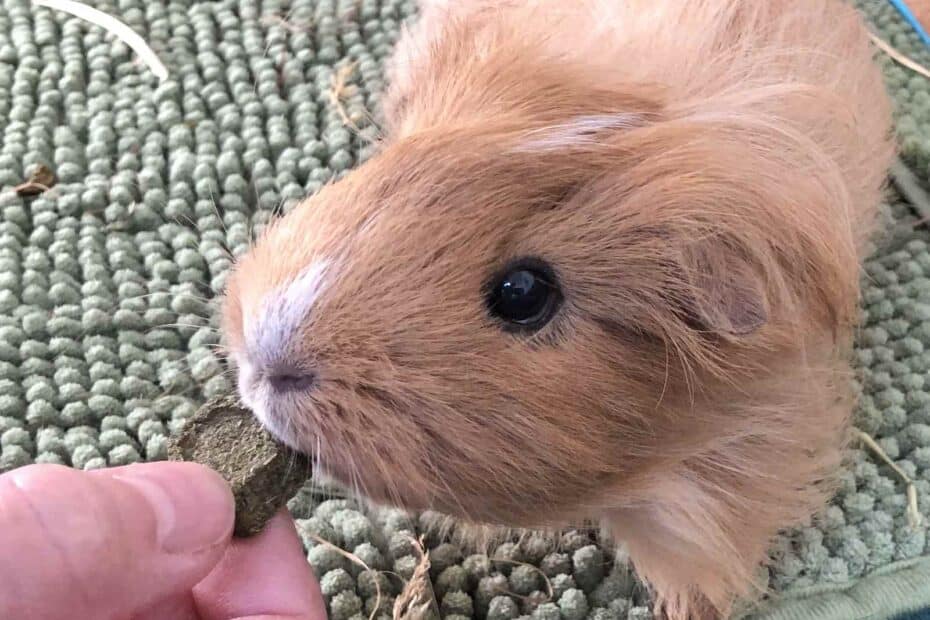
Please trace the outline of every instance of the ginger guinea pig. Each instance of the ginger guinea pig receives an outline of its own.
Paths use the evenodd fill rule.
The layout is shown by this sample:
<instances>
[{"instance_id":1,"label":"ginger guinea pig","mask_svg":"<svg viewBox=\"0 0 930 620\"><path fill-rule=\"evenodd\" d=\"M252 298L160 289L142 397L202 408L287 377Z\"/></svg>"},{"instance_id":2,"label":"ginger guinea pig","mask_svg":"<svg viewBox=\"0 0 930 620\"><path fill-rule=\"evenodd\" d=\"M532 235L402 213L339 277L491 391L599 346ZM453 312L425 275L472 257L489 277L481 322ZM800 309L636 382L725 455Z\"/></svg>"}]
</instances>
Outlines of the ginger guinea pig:
<instances>
[{"instance_id":1,"label":"ginger guinea pig","mask_svg":"<svg viewBox=\"0 0 930 620\"><path fill-rule=\"evenodd\" d=\"M734 598L754 594L753 574L777 531L805 519L823 505L841 459L851 407L848 354L857 312L859 268L893 150L889 105L863 24L854 10L837 0L431 0L397 47L384 100L385 139L377 156L275 221L231 273L224 304L222 329L243 398L266 427L291 446L314 455L326 473L375 501L444 512L471 522L542 528L596 518L623 543L669 619L725 616Z\"/></svg>"}]
</instances>

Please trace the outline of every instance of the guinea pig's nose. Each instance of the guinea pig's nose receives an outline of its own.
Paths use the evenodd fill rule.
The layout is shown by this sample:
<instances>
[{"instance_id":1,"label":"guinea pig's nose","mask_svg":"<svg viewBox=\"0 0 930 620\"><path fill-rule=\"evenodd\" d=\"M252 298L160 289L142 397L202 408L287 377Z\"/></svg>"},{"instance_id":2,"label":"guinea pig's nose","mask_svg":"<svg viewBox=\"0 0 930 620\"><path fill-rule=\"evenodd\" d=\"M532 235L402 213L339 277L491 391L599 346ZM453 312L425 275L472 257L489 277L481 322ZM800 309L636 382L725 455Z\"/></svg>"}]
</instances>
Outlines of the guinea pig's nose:
<instances>
[{"instance_id":1,"label":"guinea pig's nose","mask_svg":"<svg viewBox=\"0 0 930 620\"><path fill-rule=\"evenodd\" d=\"M267 381L269 385L274 392L281 393L306 392L313 388L316 381L316 377L314 373L310 372L291 370L283 370L270 373L267 377Z\"/></svg>"}]
</instances>

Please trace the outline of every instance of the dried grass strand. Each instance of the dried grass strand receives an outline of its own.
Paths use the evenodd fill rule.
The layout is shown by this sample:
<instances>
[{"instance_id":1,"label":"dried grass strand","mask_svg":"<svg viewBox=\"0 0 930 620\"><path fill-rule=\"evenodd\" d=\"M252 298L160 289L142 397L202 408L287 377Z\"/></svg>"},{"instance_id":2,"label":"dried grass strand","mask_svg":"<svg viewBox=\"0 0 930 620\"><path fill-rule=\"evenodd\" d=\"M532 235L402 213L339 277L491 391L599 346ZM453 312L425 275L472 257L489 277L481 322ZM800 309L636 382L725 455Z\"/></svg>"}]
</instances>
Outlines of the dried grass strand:
<instances>
[{"instance_id":1,"label":"dried grass strand","mask_svg":"<svg viewBox=\"0 0 930 620\"><path fill-rule=\"evenodd\" d=\"M342 101L342 97L349 78L355 69L357 63L353 62L339 68L333 75L330 89L327 91L332 104L336 110L343 124L357 133L361 131L357 124L350 118L346 109Z\"/></svg>"},{"instance_id":2,"label":"dried grass strand","mask_svg":"<svg viewBox=\"0 0 930 620\"><path fill-rule=\"evenodd\" d=\"M902 480L906 486L907 501L908 505L907 510L907 517L909 525L914 528L920 527L923 522L923 518L919 510L917 491L913 481L909 475L889 457L873 437L863 431L856 429L855 433L858 439L862 442L893 470Z\"/></svg>"},{"instance_id":3,"label":"dried grass strand","mask_svg":"<svg viewBox=\"0 0 930 620\"><path fill-rule=\"evenodd\" d=\"M102 28L112 34L132 49L160 81L168 78L168 70L145 40L128 26L111 15L83 3L72 0L33 0L35 5L68 13L78 18Z\"/></svg>"},{"instance_id":4,"label":"dried grass strand","mask_svg":"<svg viewBox=\"0 0 930 620\"><path fill-rule=\"evenodd\" d=\"M410 539L419 554L420 558L410 579L406 583L400 595L396 598L392 612L393 620L422 620L432 617L431 611L438 615L439 606L429 576L431 565L428 552L424 546L422 537L418 540L411 536Z\"/></svg>"},{"instance_id":5,"label":"dried grass strand","mask_svg":"<svg viewBox=\"0 0 930 620\"><path fill-rule=\"evenodd\" d=\"M900 64L925 77L930 79L930 69L928 69L916 61L907 56L873 33L870 32L869 35L873 43L882 51L887 55Z\"/></svg>"},{"instance_id":6,"label":"dried grass strand","mask_svg":"<svg viewBox=\"0 0 930 620\"><path fill-rule=\"evenodd\" d=\"M362 567L366 570L374 573L379 572L374 570L355 554L347 551L311 532L307 532L307 536L316 542L332 549L355 564ZM382 594L379 580L374 580L376 591L376 601L368 620L374 620L380 608L382 600Z\"/></svg>"}]
</instances>

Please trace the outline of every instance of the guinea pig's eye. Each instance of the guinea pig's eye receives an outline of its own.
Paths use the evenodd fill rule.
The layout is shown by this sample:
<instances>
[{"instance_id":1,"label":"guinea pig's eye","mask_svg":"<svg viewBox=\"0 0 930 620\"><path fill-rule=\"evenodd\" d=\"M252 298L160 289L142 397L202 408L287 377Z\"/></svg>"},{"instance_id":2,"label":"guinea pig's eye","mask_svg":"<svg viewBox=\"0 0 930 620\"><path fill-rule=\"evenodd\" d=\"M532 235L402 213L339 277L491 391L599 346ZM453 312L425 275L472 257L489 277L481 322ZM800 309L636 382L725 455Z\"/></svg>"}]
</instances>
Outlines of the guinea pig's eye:
<instances>
[{"instance_id":1,"label":"guinea pig's eye","mask_svg":"<svg viewBox=\"0 0 930 620\"><path fill-rule=\"evenodd\" d=\"M561 300L561 295L552 270L544 263L534 260L524 260L510 266L492 282L487 301L491 313L515 327L532 330L541 328L553 317Z\"/></svg>"}]
</instances>

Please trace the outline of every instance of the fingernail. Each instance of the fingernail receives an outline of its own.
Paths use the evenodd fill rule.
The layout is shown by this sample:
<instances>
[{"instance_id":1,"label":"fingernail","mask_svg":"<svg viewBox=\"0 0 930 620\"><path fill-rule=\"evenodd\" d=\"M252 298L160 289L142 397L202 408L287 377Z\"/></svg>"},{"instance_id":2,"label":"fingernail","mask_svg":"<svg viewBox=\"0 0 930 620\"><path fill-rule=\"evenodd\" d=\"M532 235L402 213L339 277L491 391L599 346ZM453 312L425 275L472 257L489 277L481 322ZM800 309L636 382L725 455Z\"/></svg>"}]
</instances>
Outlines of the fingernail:
<instances>
[{"instance_id":1,"label":"fingernail","mask_svg":"<svg viewBox=\"0 0 930 620\"><path fill-rule=\"evenodd\" d=\"M205 467L189 463L155 463L126 467L114 477L132 486L144 496L154 513L157 525L157 540L162 549L169 553L191 553L217 545L231 536L234 517L234 502L230 488L218 474Z\"/></svg>"}]
</instances>

